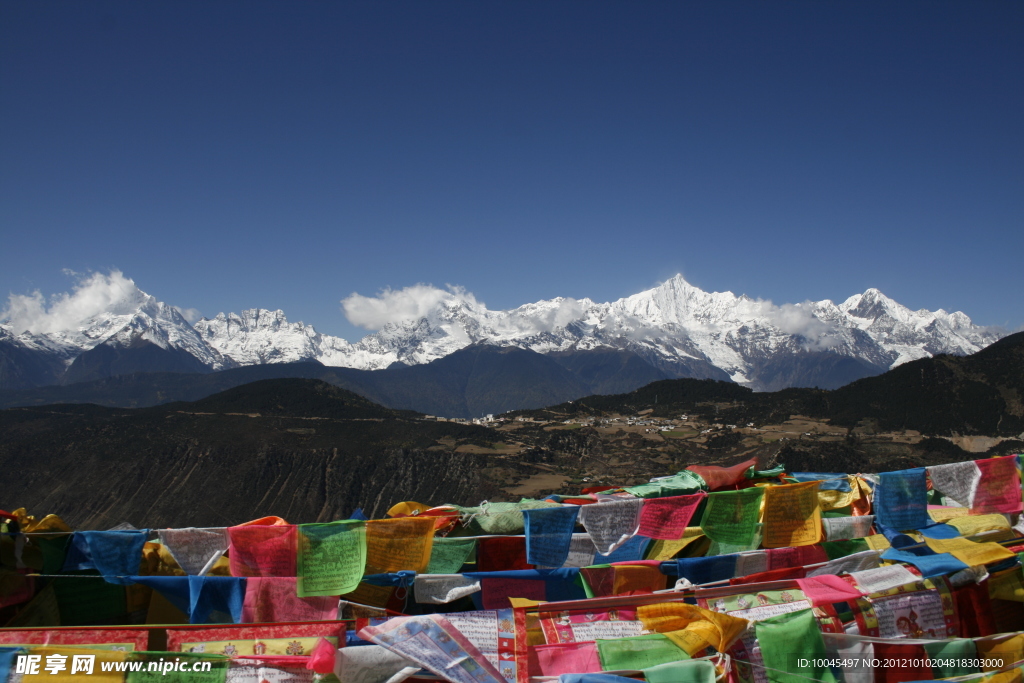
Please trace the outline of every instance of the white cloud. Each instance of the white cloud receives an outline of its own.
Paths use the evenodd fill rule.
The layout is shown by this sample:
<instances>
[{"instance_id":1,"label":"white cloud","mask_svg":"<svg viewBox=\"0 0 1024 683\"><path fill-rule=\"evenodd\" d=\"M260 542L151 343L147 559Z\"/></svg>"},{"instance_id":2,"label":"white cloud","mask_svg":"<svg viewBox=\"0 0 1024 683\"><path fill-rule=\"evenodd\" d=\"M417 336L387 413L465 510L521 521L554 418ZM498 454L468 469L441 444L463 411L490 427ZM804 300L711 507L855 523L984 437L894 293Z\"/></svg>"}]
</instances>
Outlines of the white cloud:
<instances>
[{"instance_id":1,"label":"white cloud","mask_svg":"<svg viewBox=\"0 0 1024 683\"><path fill-rule=\"evenodd\" d=\"M785 304L776 307L771 301L762 301L764 315L781 331L787 334L801 336L806 340L804 345L807 350L825 350L836 345L837 341L832 335L834 330L831 325L815 316L812 311L812 302L807 301L802 304Z\"/></svg>"},{"instance_id":2,"label":"white cloud","mask_svg":"<svg viewBox=\"0 0 1024 683\"><path fill-rule=\"evenodd\" d=\"M51 333L74 329L89 319L103 313L126 314L134 310L146 295L138 289L133 280L124 276L120 270L112 270L109 274L95 273L88 275L69 274L79 278L72 292L53 295L48 302L38 289L30 294L9 294L7 306L0 314L0 319L8 319L14 332Z\"/></svg>"},{"instance_id":3,"label":"white cloud","mask_svg":"<svg viewBox=\"0 0 1024 683\"><path fill-rule=\"evenodd\" d=\"M193 324L203 316L200 311L194 308L184 308L176 306L172 307L190 324Z\"/></svg>"},{"instance_id":4,"label":"white cloud","mask_svg":"<svg viewBox=\"0 0 1024 683\"><path fill-rule=\"evenodd\" d=\"M368 297L354 292L341 301L342 309L347 319L354 325L376 331L388 323L395 323L427 317L441 302L462 301L474 308L486 308L471 294L461 287L449 285L445 290L423 283L397 290L385 289L376 296Z\"/></svg>"}]
</instances>

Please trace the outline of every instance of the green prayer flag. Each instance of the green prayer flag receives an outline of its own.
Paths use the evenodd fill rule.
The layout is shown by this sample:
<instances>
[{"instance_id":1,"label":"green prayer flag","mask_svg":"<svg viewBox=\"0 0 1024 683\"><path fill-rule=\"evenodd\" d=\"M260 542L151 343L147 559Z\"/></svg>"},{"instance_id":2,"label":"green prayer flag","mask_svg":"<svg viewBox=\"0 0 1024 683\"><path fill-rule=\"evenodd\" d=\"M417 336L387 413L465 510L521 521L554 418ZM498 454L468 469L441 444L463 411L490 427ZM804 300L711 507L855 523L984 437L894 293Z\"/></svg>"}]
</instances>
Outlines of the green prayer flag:
<instances>
[{"instance_id":1,"label":"green prayer flag","mask_svg":"<svg viewBox=\"0 0 1024 683\"><path fill-rule=\"evenodd\" d=\"M477 542L474 538L442 538L434 538L427 573L430 574L456 574L468 560L475 550Z\"/></svg>"},{"instance_id":2,"label":"green prayer flag","mask_svg":"<svg viewBox=\"0 0 1024 683\"><path fill-rule=\"evenodd\" d=\"M715 492L708 495L705 511L700 525L707 537L721 544L740 545L750 544L755 539L760 513L760 505L765 489L758 487L734 491Z\"/></svg>"},{"instance_id":3,"label":"green prayer flag","mask_svg":"<svg viewBox=\"0 0 1024 683\"><path fill-rule=\"evenodd\" d=\"M973 640L968 638L963 639L943 640L925 643L924 647L930 659L940 664L949 663L953 666L932 666L932 674L934 678L947 678L957 676L961 676L979 673L982 669L972 666L965 666L960 663L964 660L970 660L977 657L977 649Z\"/></svg>"},{"instance_id":4,"label":"green prayer flag","mask_svg":"<svg viewBox=\"0 0 1024 683\"><path fill-rule=\"evenodd\" d=\"M684 470L675 475L651 483L625 488L625 491L636 497L643 498L651 498L675 496L692 494L707 488L703 478L695 473L688 470Z\"/></svg>"},{"instance_id":5,"label":"green prayer flag","mask_svg":"<svg viewBox=\"0 0 1024 683\"><path fill-rule=\"evenodd\" d=\"M641 670L671 662L690 659L689 655L663 634L656 633L647 635L613 639L600 639L596 641L601 666L603 671L630 670Z\"/></svg>"},{"instance_id":6,"label":"green prayer flag","mask_svg":"<svg viewBox=\"0 0 1024 683\"><path fill-rule=\"evenodd\" d=\"M492 503L488 502L478 507L456 507L464 518L463 526L467 533L478 534L522 534L525 530L522 510L555 507L562 507L557 503L528 499L524 499L517 503L505 502Z\"/></svg>"},{"instance_id":7,"label":"green prayer flag","mask_svg":"<svg viewBox=\"0 0 1024 683\"><path fill-rule=\"evenodd\" d=\"M647 683L715 683L715 677L716 673L714 665L708 660L687 660L662 664L643 670L643 673Z\"/></svg>"},{"instance_id":8,"label":"green prayer flag","mask_svg":"<svg viewBox=\"0 0 1024 683\"><path fill-rule=\"evenodd\" d=\"M773 683L805 683L809 679L830 683L835 683L835 678L830 668L820 665L826 657L826 651L819 625L810 608L760 621L755 624L755 633L759 644L767 678Z\"/></svg>"},{"instance_id":9,"label":"green prayer flag","mask_svg":"<svg viewBox=\"0 0 1024 683\"><path fill-rule=\"evenodd\" d=\"M298 597L341 595L356 590L362 578L366 561L366 543L365 522L358 520L347 520L323 524L298 524L297 580L296 589Z\"/></svg>"},{"instance_id":10,"label":"green prayer flag","mask_svg":"<svg viewBox=\"0 0 1024 683\"><path fill-rule=\"evenodd\" d=\"M143 671L130 671L126 676L125 683L224 683L230 660L227 656L198 653L173 652L133 652L128 655L128 662L143 662ZM193 664L209 661L210 671L193 670ZM155 670L149 670L150 665L154 666Z\"/></svg>"}]
</instances>

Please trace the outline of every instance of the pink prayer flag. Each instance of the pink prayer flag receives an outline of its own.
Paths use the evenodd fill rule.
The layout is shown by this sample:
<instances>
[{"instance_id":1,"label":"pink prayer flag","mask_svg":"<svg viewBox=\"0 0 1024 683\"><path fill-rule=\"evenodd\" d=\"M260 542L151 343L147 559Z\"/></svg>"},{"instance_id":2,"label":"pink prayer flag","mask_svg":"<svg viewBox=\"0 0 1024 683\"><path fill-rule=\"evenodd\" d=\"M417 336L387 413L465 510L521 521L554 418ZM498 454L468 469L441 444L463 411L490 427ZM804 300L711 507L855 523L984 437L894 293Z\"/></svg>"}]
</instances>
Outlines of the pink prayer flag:
<instances>
[{"instance_id":1,"label":"pink prayer flag","mask_svg":"<svg viewBox=\"0 0 1024 683\"><path fill-rule=\"evenodd\" d=\"M826 575L807 578L795 579L798 585L812 605L828 604L861 598L865 593L853 587L850 583L835 575Z\"/></svg>"},{"instance_id":2,"label":"pink prayer flag","mask_svg":"<svg viewBox=\"0 0 1024 683\"><path fill-rule=\"evenodd\" d=\"M231 575L241 577L296 577L296 527L292 525L280 526L252 525L244 525L228 528L229 542L229 563Z\"/></svg>"},{"instance_id":3,"label":"pink prayer flag","mask_svg":"<svg viewBox=\"0 0 1024 683\"><path fill-rule=\"evenodd\" d=\"M564 674L601 672L601 667L595 641L579 643L565 643L531 646L528 651L528 658L529 676L558 676Z\"/></svg>"},{"instance_id":4,"label":"pink prayer flag","mask_svg":"<svg viewBox=\"0 0 1024 683\"><path fill-rule=\"evenodd\" d=\"M338 596L323 596L299 598L296 593L296 577L280 577L260 578L254 577L246 580L246 592L243 604L242 622L251 623L327 621L336 619L339 602Z\"/></svg>"},{"instance_id":5,"label":"pink prayer flag","mask_svg":"<svg viewBox=\"0 0 1024 683\"><path fill-rule=\"evenodd\" d=\"M682 538L698 506L705 496L704 492L696 494L644 500L640 518L639 534L655 539L664 540L677 540Z\"/></svg>"},{"instance_id":6,"label":"pink prayer flag","mask_svg":"<svg viewBox=\"0 0 1024 683\"><path fill-rule=\"evenodd\" d=\"M311 669L317 673L323 674L334 673L337 648L324 638L320 637L312 652L306 665L307 669Z\"/></svg>"},{"instance_id":7,"label":"pink prayer flag","mask_svg":"<svg viewBox=\"0 0 1024 683\"><path fill-rule=\"evenodd\" d=\"M976 514L1005 513L1013 513L1022 511L1021 481L1016 462L1016 455L974 461L981 472L981 477L974 498L972 512Z\"/></svg>"}]
</instances>

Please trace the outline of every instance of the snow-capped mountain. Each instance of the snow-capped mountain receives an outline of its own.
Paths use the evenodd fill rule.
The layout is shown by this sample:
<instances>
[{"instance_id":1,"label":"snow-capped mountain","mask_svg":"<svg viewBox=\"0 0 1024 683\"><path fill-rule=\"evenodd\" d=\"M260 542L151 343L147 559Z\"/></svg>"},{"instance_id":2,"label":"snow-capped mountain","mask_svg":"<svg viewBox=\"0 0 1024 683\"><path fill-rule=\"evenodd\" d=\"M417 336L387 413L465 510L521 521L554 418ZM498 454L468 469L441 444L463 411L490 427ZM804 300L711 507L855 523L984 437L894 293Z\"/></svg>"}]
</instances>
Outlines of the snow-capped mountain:
<instances>
[{"instance_id":1,"label":"snow-capped mountain","mask_svg":"<svg viewBox=\"0 0 1024 683\"><path fill-rule=\"evenodd\" d=\"M477 342L519 347L546 354L609 348L631 351L670 377L706 377L731 380L758 389L775 389L795 384L814 383L826 365L830 373L843 364L844 380L878 373L905 362L942 353L963 355L976 352L1001 337L997 331L974 325L964 313L908 309L873 288L837 304L829 300L782 306L726 292L704 292L678 275L651 289L610 303L558 298L497 311L456 290L444 294L420 317L387 324L355 343L317 332L312 326L287 320L283 312L254 309L214 316L189 325L177 310L134 288L103 311L64 330L20 331L0 325L0 346L34 351L69 366L83 353L100 346L130 348L147 342L165 350L188 353L209 371L244 365L313 361L326 365L369 370L384 369L396 363L415 365L434 361Z\"/></svg>"}]
</instances>

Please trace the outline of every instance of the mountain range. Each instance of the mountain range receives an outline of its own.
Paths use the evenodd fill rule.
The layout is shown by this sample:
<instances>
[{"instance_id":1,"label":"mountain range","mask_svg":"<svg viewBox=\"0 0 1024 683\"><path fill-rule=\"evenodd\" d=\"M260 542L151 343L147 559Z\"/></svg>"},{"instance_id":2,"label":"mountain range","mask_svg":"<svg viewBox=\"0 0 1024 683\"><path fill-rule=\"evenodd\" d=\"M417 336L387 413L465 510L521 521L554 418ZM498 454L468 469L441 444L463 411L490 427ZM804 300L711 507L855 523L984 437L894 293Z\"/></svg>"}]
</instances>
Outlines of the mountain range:
<instances>
[{"instance_id":1,"label":"mountain range","mask_svg":"<svg viewBox=\"0 0 1024 683\"><path fill-rule=\"evenodd\" d=\"M426 365L478 344L532 351L547 357L584 380L576 395L630 390L654 380L691 377L731 381L761 392L796 386L835 388L862 377L875 375L911 360L942 354L964 355L974 353L1002 337L1003 331L976 325L962 312L911 310L871 288L838 304L829 300L781 305L727 292L706 293L677 275L652 289L608 303L560 297L496 312L458 290L449 291L422 316L387 324L355 343L319 332L302 322L289 322L283 311L253 309L201 319L191 325L177 310L132 285L101 312L68 322L63 329L35 328L10 319L0 324L0 390L21 390L52 385L65 385L139 373L209 373L249 366L318 363L327 367L371 371ZM621 373L615 386L601 387L587 372L610 358L617 364L632 364L635 379Z\"/></svg>"}]
</instances>

